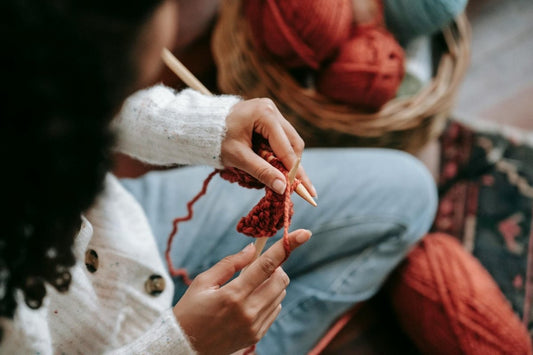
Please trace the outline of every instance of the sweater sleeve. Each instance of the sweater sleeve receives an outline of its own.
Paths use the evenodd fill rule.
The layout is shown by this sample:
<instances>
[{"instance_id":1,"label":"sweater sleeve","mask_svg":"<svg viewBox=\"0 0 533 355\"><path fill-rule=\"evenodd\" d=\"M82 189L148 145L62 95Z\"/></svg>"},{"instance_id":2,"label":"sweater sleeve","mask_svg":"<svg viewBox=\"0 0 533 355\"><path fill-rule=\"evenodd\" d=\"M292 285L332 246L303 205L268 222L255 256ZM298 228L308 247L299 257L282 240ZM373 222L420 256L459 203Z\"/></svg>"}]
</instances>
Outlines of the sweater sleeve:
<instances>
[{"instance_id":1,"label":"sweater sleeve","mask_svg":"<svg viewBox=\"0 0 533 355\"><path fill-rule=\"evenodd\" d=\"M133 342L126 345L120 348L106 353L107 355L146 354L164 354L187 355L192 355L196 354L182 330L178 324L171 307L157 319L143 336L139 337Z\"/></svg>"},{"instance_id":2,"label":"sweater sleeve","mask_svg":"<svg viewBox=\"0 0 533 355\"><path fill-rule=\"evenodd\" d=\"M238 97L226 95L218 96L205 96L191 89L187 89L177 93L162 84L137 92L128 98L123 105L113 124L118 134L117 150L147 163L159 165L191 164L208 165L219 168L223 168L220 157L220 147L226 131L225 120L233 105L240 101Z\"/></svg>"},{"instance_id":3,"label":"sweater sleeve","mask_svg":"<svg viewBox=\"0 0 533 355\"><path fill-rule=\"evenodd\" d=\"M69 351L64 351L61 346L55 347L50 335L46 314L46 307L38 310L30 310L23 306L18 307L24 309L24 321L19 317L14 321L2 318L0 324L4 333L0 347L0 354L40 354L69 353ZM168 308L151 326L147 331L132 342L116 349L105 351L106 355L147 354L161 354L192 355L196 354L175 318L171 308ZM72 342L63 343L72 350Z\"/></svg>"}]
</instances>

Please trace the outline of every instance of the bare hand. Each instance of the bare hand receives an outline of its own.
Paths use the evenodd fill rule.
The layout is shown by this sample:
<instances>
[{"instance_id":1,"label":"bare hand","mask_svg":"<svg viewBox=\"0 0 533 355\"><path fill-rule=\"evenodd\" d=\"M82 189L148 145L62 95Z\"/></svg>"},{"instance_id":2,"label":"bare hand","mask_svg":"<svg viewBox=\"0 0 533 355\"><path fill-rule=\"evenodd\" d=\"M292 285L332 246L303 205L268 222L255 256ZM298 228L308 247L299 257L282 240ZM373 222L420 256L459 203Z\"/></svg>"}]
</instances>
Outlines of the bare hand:
<instances>
[{"instance_id":1,"label":"bare hand","mask_svg":"<svg viewBox=\"0 0 533 355\"><path fill-rule=\"evenodd\" d=\"M281 310L281 302L285 295L290 280L280 266L286 255L281 239L253 262L255 247L252 243L240 252L225 258L208 270L196 277L186 292L174 308L174 313L180 325L189 338L195 350L202 354L229 354L257 343L265 334ZM289 234L291 248L294 249L307 241L312 234L306 230L297 230ZM228 282L234 275L250 263L248 268L232 281Z\"/></svg>"},{"instance_id":2,"label":"bare hand","mask_svg":"<svg viewBox=\"0 0 533 355\"><path fill-rule=\"evenodd\" d=\"M252 138L254 131L267 139L274 153L289 171L302 155L304 147L304 142L293 127L281 114L271 99L263 98L243 101L235 104L226 119L227 133L222 143L221 150L222 163L227 167L236 167L248 173L281 195L285 190L286 182L282 173L267 162L252 150ZM312 195L316 197L316 191L301 165L297 175Z\"/></svg>"}]
</instances>

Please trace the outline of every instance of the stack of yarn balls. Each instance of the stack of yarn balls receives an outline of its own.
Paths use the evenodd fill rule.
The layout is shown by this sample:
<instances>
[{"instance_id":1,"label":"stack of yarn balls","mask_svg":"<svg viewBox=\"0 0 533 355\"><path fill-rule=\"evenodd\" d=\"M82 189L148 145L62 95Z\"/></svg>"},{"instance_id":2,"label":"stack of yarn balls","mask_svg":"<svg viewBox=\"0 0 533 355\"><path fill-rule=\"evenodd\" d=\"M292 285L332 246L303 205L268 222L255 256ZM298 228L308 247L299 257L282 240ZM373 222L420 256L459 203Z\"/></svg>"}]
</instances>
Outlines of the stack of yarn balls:
<instances>
[{"instance_id":1,"label":"stack of yarn balls","mask_svg":"<svg viewBox=\"0 0 533 355\"><path fill-rule=\"evenodd\" d=\"M389 282L387 290L398 321L404 331L423 354L477 354L481 355L502 354L532 354L531 339L525 326L516 315L493 279L476 258L464 250L456 238L440 233L428 234L422 241L409 255L401 267L397 269Z\"/></svg>"},{"instance_id":2,"label":"stack of yarn balls","mask_svg":"<svg viewBox=\"0 0 533 355\"><path fill-rule=\"evenodd\" d=\"M403 45L418 36L429 35L441 29L454 19L465 8L467 0L243 0L244 12L251 27L253 37L257 50L274 58L287 69L306 68L311 70L316 78L315 89L323 95L340 102L364 109L376 110L395 96L404 76L404 52L399 43ZM370 8L377 9L373 19L364 22L365 12Z\"/></svg>"},{"instance_id":3,"label":"stack of yarn balls","mask_svg":"<svg viewBox=\"0 0 533 355\"><path fill-rule=\"evenodd\" d=\"M256 46L261 52L267 53L288 69L299 68L309 68L316 73L316 90L329 98L364 109L376 110L394 97L404 75L404 56L403 49L379 20L363 24L355 24L352 0L247 0L243 2ZM376 19L384 18L381 13Z\"/></svg>"}]
</instances>

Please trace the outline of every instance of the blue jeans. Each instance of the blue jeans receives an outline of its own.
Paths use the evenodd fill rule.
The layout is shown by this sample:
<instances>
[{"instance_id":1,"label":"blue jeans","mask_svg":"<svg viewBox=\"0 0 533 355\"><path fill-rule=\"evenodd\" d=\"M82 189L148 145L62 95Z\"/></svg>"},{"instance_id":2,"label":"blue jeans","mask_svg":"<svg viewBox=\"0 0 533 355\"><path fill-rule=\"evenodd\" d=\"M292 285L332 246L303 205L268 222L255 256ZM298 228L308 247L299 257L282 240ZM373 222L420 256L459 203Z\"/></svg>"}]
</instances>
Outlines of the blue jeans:
<instances>
[{"instance_id":1,"label":"blue jeans","mask_svg":"<svg viewBox=\"0 0 533 355\"><path fill-rule=\"evenodd\" d=\"M367 299L376 293L386 278L411 248L428 230L433 220L437 203L436 188L432 177L419 161L404 152L381 149L308 149L303 156L302 163L318 191L318 208L314 208L295 195L292 199L295 203L291 229L304 228L314 232L311 240L291 254L283 267L291 279L281 313L257 348L258 354L306 354L335 320L356 303ZM239 219L246 214L264 194L264 190L248 190L216 177L210 184L206 195L194 206L194 219L181 225L171 253L175 267L185 267L192 277L209 268L225 256L240 251L251 239L237 233L235 228ZM172 219L186 214L186 204L200 189L203 181L212 169L204 167L189 167L161 172L152 172L139 179L123 179L123 184L138 200L145 209L162 255L170 232ZM185 292L186 286L176 278L175 302ZM270 245L281 236L281 232L269 240Z\"/></svg>"}]
</instances>

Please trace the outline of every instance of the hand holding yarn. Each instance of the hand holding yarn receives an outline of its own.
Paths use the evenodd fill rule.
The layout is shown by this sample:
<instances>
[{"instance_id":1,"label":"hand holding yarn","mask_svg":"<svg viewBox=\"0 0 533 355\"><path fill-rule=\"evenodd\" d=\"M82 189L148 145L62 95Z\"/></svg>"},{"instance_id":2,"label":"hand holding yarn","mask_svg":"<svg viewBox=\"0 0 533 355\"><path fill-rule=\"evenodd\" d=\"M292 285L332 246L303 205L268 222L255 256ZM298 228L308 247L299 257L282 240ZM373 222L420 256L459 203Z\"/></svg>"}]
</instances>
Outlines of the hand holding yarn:
<instances>
[{"instance_id":1,"label":"hand holding yarn","mask_svg":"<svg viewBox=\"0 0 533 355\"><path fill-rule=\"evenodd\" d=\"M208 270L196 277L186 292L174 308L174 313L180 325L189 338L196 351L200 354L226 354L248 347L258 342L265 334L281 310L281 302L284 298L289 281L288 277L280 266L287 256L282 240L274 244L260 257L254 261L255 248L251 243L239 253L228 256ZM307 241L312 234L304 229L290 232L288 237L290 248L293 250ZM233 276L249 264L249 267L237 277L230 281Z\"/></svg>"},{"instance_id":2,"label":"hand holding yarn","mask_svg":"<svg viewBox=\"0 0 533 355\"><path fill-rule=\"evenodd\" d=\"M282 163L286 167L290 169L302 154L304 147L304 142L293 127L281 114L275 105L270 99L263 98L243 101L235 104L226 119L227 131L226 136L222 143L221 150L222 163L228 168L237 168L249 174L279 194L283 194L286 186L285 178L282 172L274 167L252 149L254 134L264 137L268 142L274 154ZM304 185L312 195L316 197L316 191L304 170L301 166L297 175Z\"/></svg>"}]
</instances>

